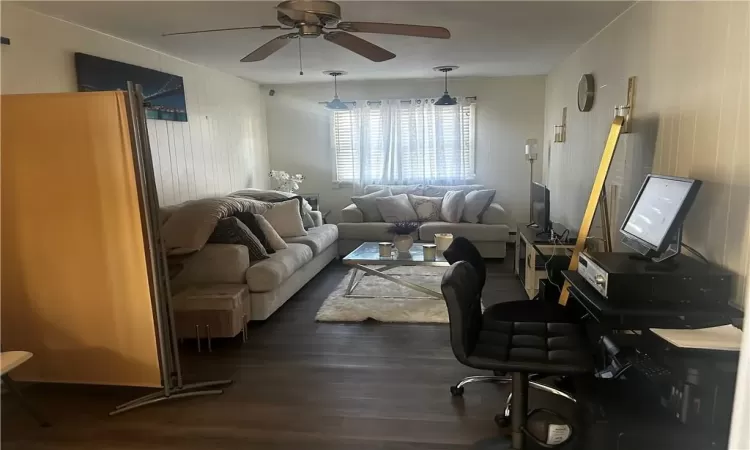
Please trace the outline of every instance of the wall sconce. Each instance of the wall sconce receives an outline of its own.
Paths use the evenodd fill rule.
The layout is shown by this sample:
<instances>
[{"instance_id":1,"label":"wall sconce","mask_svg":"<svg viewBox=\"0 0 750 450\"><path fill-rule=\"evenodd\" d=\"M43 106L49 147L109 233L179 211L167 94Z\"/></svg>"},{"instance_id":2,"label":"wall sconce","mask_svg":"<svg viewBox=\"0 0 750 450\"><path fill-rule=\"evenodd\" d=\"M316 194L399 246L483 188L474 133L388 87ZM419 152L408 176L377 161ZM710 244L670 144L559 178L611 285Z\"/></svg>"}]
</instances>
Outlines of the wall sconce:
<instances>
[{"instance_id":1,"label":"wall sconce","mask_svg":"<svg viewBox=\"0 0 750 450\"><path fill-rule=\"evenodd\" d=\"M567 107L564 107L562 114L562 124L554 126L554 142L559 143L565 142L566 134L566 125L567 111Z\"/></svg>"},{"instance_id":2,"label":"wall sconce","mask_svg":"<svg viewBox=\"0 0 750 450\"><path fill-rule=\"evenodd\" d=\"M630 77L628 80L627 103L626 105L615 106L614 111L614 117L620 116L624 118L621 133L630 133L631 131L633 108L634 104L635 86L636 77Z\"/></svg>"}]
</instances>

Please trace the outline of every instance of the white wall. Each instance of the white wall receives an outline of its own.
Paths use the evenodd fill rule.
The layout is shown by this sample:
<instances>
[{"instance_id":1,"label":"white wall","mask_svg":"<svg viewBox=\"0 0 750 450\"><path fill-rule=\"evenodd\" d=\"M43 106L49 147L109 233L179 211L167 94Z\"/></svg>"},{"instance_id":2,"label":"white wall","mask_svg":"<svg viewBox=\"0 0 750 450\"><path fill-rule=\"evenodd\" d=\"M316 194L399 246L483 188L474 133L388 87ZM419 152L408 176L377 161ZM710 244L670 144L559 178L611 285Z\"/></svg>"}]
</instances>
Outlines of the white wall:
<instances>
[{"instance_id":1,"label":"white wall","mask_svg":"<svg viewBox=\"0 0 750 450\"><path fill-rule=\"evenodd\" d=\"M552 190L552 217L578 229L616 104L624 104L629 76L637 76L633 134L622 135L607 184L619 187L614 236L646 173L650 172L702 179L704 184L686 223L684 240L710 259L739 274L734 301L742 305L747 281L750 240L748 229L748 211L750 203L750 143L748 139L749 53L749 4L745 2L642 2L635 5L553 70L547 78L545 141L552 140L553 125L558 122L563 105L568 107L567 142L553 145L546 177ZM576 91L580 75L593 72L598 90L593 110L587 113L577 112Z\"/></svg>"},{"instance_id":2,"label":"white wall","mask_svg":"<svg viewBox=\"0 0 750 450\"><path fill-rule=\"evenodd\" d=\"M477 96L477 131L476 152L477 182L497 190L496 200L512 212L514 220L523 221L528 219L529 166L524 157L525 139L536 138L541 142L543 131L544 96L545 82L543 76L493 78L457 78L449 80L449 90L453 96ZM321 210L331 210L330 221L338 221L340 209L351 203L352 187L336 189L333 184L333 151L331 147L329 112L317 102L330 100L333 96L333 83L263 86L264 95L272 88L277 94L266 99L271 168L306 174L301 193L320 193ZM339 96L345 100L369 100L426 97L437 97L443 93L443 79L421 80L357 81L339 83ZM536 179L541 178L541 164L537 161Z\"/></svg>"},{"instance_id":3,"label":"white wall","mask_svg":"<svg viewBox=\"0 0 750 450\"><path fill-rule=\"evenodd\" d=\"M618 228L645 174L651 172L703 179L704 185L686 223L684 240L713 261L735 272L738 276L733 302L746 306L750 293L747 287L747 277L750 272L750 222L747 214L750 204L750 141L748 137L750 84L748 65L750 49L750 8L748 2L639 2L554 69L547 77L545 142L549 142L564 106L568 107L568 142L552 145L548 168L545 174L551 189L553 218L574 227L579 225L615 105L624 103L628 76L637 76L634 133L622 136L608 180L608 186L618 186L617 219L613 224ZM746 380L750 367L750 342L745 335L736 393L730 449L749 449L750 393ZM576 106L576 87L580 76L587 71L594 74L598 91L593 110L587 113L578 112Z\"/></svg>"},{"instance_id":4,"label":"white wall","mask_svg":"<svg viewBox=\"0 0 750 450\"><path fill-rule=\"evenodd\" d=\"M148 125L160 202L163 206L192 199L223 194L244 187L265 187L268 182L268 157L264 100L256 83L200 66L88 29L27 10L18 5L2 2L2 35L10 38L13 45L1 47L2 68L0 89L3 94L77 91L73 52L81 52L179 75L184 78L188 122L149 120Z\"/></svg>"}]
</instances>

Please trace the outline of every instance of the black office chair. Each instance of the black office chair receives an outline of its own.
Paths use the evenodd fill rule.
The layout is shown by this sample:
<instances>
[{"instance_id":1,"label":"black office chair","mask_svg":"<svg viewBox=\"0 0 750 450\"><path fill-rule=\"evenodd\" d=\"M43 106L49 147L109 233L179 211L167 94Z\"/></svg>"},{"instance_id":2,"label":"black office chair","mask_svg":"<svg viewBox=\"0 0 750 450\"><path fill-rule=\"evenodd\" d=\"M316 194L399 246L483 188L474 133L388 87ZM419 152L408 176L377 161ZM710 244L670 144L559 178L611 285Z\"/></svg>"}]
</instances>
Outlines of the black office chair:
<instances>
[{"instance_id":1,"label":"black office chair","mask_svg":"<svg viewBox=\"0 0 750 450\"><path fill-rule=\"evenodd\" d=\"M522 450L527 436L544 446L537 438L530 434L526 427L528 403L529 374L558 375L570 375L587 373L593 370L593 363L578 325L569 323L504 321L487 318L482 314L478 275L470 262L460 261L453 264L442 277L441 289L446 302L449 316L451 346L457 360L463 364L476 369L510 372L512 381L512 402L510 406L511 441L499 448Z\"/></svg>"},{"instance_id":2,"label":"black office chair","mask_svg":"<svg viewBox=\"0 0 750 450\"><path fill-rule=\"evenodd\" d=\"M514 300L493 305L484 311L484 317L488 320L510 321L517 322L545 322L576 323L575 318L569 316L567 309L563 306L555 303L525 300ZM477 286L480 297L486 281L486 267L484 260L479 251L469 240L463 237L456 237L451 244L444 252L445 259L451 264L461 261L466 261L475 269ZM465 378L455 385L450 387L451 394L455 396L463 395L465 385L480 382L505 383L510 382L510 377L496 373L496 375L471 376ZM552 392L548 386L532 383L534 387ZM553 393L572 399L572 397L555 389Z\"/></svg>"}]
</instances>

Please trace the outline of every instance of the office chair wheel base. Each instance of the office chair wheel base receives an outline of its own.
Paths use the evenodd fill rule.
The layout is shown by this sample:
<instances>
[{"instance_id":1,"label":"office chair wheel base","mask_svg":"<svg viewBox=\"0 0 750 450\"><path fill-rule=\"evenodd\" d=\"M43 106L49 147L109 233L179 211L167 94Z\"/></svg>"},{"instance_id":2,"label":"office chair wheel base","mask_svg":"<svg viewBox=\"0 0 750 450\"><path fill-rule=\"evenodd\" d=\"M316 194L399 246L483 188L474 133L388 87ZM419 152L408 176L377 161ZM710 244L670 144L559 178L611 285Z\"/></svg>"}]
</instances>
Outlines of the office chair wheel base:
<instances>
[{"instance_id":1,"label":"office chair wheel base","mask_svg":"<svg viewBox=\"0 0 750 450\"><path fill-rule=\"evenodd\" d=\"M494 420L496 424L499 428L507 428L511 426L510 418L506 416L503 414L497 414L494 416Z\"/></svg>"},{"instance_id":2,"label":"office chair wheel base","mask_svg":"<svg viewBox=\"0 0 750 450\"><path fill-rule=\"evenodd\" d=\"M459 387L455 385L453 386L451 386L450 389L451 395L455 397L462 396L464 392L464 388L463 387Z\"/></svg>"}]
</instances>

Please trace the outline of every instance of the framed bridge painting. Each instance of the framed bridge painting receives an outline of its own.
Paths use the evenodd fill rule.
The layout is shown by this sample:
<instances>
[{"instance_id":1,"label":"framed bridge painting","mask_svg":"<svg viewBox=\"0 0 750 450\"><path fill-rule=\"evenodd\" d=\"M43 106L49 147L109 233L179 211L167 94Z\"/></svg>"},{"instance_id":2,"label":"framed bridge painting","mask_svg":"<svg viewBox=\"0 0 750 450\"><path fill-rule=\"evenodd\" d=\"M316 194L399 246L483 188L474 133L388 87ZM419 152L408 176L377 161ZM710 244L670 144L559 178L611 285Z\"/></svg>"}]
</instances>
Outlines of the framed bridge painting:
<instances>
[{"instance_id":1,"label":"framed bridge painting","mask_svg":"<svg viewBox=\"0 0 750 450\"><path fill-rule=\"evenodd\" d=\"M183 78L178 76L151 69L81 53L75 53L75 63L78 88L79 92L126 90L128 81L141 85L146 103L146 118L155 119L187 122L187 114Z\"/></svg>"}]
</instances>

